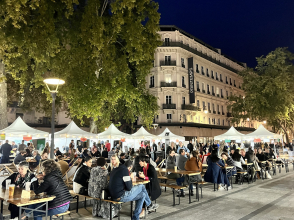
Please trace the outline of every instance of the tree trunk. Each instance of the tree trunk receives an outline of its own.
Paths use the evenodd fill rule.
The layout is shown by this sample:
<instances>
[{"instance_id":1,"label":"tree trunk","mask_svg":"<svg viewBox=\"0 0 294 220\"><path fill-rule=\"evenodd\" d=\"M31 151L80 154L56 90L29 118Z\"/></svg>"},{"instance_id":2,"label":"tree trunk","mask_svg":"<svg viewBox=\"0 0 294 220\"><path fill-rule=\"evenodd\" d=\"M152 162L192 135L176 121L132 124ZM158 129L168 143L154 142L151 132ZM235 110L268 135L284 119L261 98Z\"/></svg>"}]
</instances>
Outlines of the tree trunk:
<instances>
[{"instance_id":1,"label":"tree trunk","mask_svg":"<svg viewBox=\"0 0 294 220\"><path fill-rule=\"evenodd\" d=\"M6 80L3 80L5 76L4 68L4 64L0 61L0 131L8 126L7 111L7 85Z\"/></svg>"},{"instance_id":2,"label":"tree trunk","mask_svg":"<svg viewBox=\"0 0 294 220\"><path fill-rule=\"evenodd\" d=\"M281 126L282 130L283 130L286 137L286 142L284 139L284 143L285 141L288 145L290 143L289 136L287 130L287 128L282 125Z\"/></svg>"},{"instance_id":3,"label":"tree trunk","mask_svg":"<svg viewBox=\"0 0 294 220\"><path fill-rule=\"evenodd\" d=\"M90 132L93 133L97 133L97 125L93 118L91 118L90 121Z\"/></svg>"}]
</instances>

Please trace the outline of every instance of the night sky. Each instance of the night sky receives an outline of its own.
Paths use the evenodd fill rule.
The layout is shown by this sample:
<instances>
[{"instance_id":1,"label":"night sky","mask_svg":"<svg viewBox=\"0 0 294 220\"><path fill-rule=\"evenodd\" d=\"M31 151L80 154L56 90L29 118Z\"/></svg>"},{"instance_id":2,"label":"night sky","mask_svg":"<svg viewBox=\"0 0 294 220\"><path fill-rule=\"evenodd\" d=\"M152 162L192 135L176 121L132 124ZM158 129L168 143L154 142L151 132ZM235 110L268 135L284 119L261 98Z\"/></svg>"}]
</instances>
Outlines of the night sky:
<instances>
[{"instance_id":1,"label":"night sky","mask_svg":"<svg viewBox=\"0 0 294 220\"><path fill-rule=\"evenodd\" d=\"M161 19L160 24L165 25L175 25L199 39L216 48L220 48L223 53L241 62L245 62L250 67L256 67L256 58L265 55L279 47L287 47L294 54L294 0L247 0L243 1L229 0L156 0L159 4L159 11L161 14Z\"/></svg>"}]
</instances>

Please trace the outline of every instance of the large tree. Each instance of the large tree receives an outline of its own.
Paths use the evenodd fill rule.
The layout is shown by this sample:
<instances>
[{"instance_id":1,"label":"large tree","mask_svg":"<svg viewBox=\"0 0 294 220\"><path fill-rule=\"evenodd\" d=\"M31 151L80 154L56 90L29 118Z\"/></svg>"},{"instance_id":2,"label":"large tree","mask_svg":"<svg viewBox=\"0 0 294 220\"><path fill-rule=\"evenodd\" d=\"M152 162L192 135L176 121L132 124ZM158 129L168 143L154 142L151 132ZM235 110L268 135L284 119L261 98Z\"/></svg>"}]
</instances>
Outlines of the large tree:
<instances>
[{"instance_id":1,"label":"large tree","mask_svg":"<svg viewBox=\"0 0 294 220\"><path fill-rule=\"evenodd\" d=\"M158 108L156 100L145 88L145 79L150 71L154 57L154 50L161 43L157 34L159 21L158 4L149 0L95 0L91 1L65 0L58 1L48 0L33 1L27 0L2 0L0 4L0 52L3 56L3 60L8 71L12 75L13 79L19 82L19 92L26 100L26 92L30 91L47 93L47 101L52 100L43 84L43 79L49 77L58 77L65 80L66 84L60 87L59 95L66 103L71 116L81 120L85 118L91 118L94 124L99 124L98 130L102 130L113 121L124 120L133 123L139 115L145 124L150 124Z\"/></svg>"},{"instance_id":2,"label":"large tree","mask_svg":"<svg viewBox=\"0 0 294 220\"><path fill-rule=\"evenodd\" d=\"M294 122L294 88L293 84L294 80L294 70L292 62L294 58L294 55L285 48L277 48L276 50L269 53L268 55L257 58L257 65L255 69L249 68L240 73L243 78L243 84L242 86L245 93L245 97L237 97L235 96L230 98L230 106L234 118L233 122L239 122L248 118L250 118L261 121L266 120L269 125L273 126L276 131L281 129L286 135L287 142L289 142L289 138L288 133L293 130Z\"/></svg>"}]
</instances>

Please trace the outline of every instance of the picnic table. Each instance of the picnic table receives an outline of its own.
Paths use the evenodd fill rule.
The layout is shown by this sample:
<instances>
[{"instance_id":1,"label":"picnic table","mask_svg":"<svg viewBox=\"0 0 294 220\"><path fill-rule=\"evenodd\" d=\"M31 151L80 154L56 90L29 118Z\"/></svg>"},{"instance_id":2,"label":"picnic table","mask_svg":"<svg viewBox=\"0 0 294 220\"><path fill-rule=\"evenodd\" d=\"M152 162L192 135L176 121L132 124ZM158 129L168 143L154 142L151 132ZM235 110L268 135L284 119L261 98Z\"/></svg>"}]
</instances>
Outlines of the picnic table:
<instances>
[{"instance_id":1,"label":"picnic table","mask_svg":"<svg viewBox=\"0 0 294 220\"><path fill-rule=\"evenodd\" d=\"M3 214L3 202L4 200L19 207L19 219L21 219L21 216L22 210L38 211L39 212L45 213L45 217L47 220L48 214L48 202L54 200L55 196L46 195L42 194L37 195L32 191L30 191L30 198L23 198L21 197L23 189L15 188L13 197L9 197L9 189L2 189L0 190L1 210L1 214ZM34 204L38 204L36 203L42 203L35 209L28 209L26 206ZM45 210L42 209L43 206L45 206Z\"/></svg>"}]
</instances>

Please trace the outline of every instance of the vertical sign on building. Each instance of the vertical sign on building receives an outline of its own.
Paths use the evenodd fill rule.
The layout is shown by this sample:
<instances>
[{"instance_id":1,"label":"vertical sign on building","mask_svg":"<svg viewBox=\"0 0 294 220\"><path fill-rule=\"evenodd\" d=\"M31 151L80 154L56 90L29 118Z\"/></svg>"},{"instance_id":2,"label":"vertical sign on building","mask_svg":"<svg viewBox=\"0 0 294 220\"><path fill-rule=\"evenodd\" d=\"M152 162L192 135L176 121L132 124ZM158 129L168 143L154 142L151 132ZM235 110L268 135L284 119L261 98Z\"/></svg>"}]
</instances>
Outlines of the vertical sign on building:
<instances>
[{"instance_id":1,"label":"vertical sign on building","mask_svg":"<svg viewBox=\"0 0 294 220\"><path fill-rule=\"evenodd\" d=\"M195 103L195 99L194 84L194 79L193 62L193 57L189 57L191 58L188 58L188 73L189 79L188 77L189 81L189 95L190 103Z\"/></svg>"}]
</instances>

